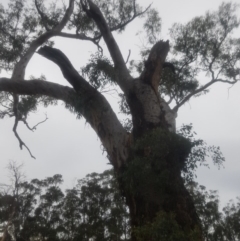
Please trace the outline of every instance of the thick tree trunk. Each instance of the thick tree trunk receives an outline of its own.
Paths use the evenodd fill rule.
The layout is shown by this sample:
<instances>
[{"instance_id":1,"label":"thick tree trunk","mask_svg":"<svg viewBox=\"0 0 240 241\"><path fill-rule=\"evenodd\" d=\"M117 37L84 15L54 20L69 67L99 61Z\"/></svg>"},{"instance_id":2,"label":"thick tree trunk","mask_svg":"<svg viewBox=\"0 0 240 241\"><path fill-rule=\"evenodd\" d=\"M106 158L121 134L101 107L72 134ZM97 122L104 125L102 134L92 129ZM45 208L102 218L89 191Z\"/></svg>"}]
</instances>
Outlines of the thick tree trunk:
<instances>
[{"instance_id":1,"label":"thick tree trunk","mask_svg":"<svg viewBox=\"0 0 240 241\"><path fill-rule=\"evenodd\" d=\"M184 182L181 176L181 171L185 164L186 159L191 150L191 143L183 137L178 136L175 132L175 122L176 114L159 95L158 88L161 77L162 67L169 49L168 42L159 41L152 49L146 62L144 70L140 77L134 80L131 88L126 96L132 116L133 125L132 140L128 159L120 170L116 170L122 193L125 197L130 210L132 233L132 241L138 241L177 240L191 241L195 240L202 241L201 228L200 221L196 213L192 199L185 187Z\"/></svg>"},{"instance_id":2,"label":"thick tree trunk","mask_svg":"<svg viewBox=\"0 0 240 241\"><path fill-rule=\"evenodd\" d=\"M177 240L191 241L195 240L202 241L200 221L197 214L191 197L185 187L184 182L181 176L181 170L184 164L185 160L191 149L191 144L184 138L163 128L152 128L152 129L138 135L142 136L135 140L132 146L130 155L128 161L121 169L117 171L117 175L121 190L126 199L127 204L130 210L132 233L132 241L138 241Z\"/></svg>"}]
</instances>

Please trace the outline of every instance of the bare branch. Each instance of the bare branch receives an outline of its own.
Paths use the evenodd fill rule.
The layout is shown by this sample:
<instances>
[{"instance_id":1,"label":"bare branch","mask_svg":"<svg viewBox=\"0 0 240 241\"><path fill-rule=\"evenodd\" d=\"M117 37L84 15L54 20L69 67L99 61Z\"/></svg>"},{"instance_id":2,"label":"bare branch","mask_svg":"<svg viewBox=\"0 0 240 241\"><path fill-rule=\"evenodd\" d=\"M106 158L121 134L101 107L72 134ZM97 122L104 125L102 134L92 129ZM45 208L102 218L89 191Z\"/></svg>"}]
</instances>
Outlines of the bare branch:
<instances>
[{"instance_id":1,"label":"bare branch","mask_svg":"<svg viewBox=\"0 0 240 241\"><path fill-rule=\"evenodd\" d=\"M131 50L129 50L129 52L126 62L125 60L125 64L127 64L131 54Z\"/></svg>"},{"instance_id":2,"label":"bare branch","mask_svg":"<svg viewBox=\"0 0 240 241\"><path fill-rule=\"evenodd\" d=\"M48 31L43 34L31 43L28 49L24 55L20 60L15 66L12 76L12 80L23 80L25 75L25 72L27 65L31 59L33 55L37 49L39 47L44 43L50 38L54 36L62 30L65 26L70 18L71 14L73 13L74 7L74 0L69 0L69 6L64 15L62 19L57 26L56 26L50 31ZM18 134L17 131L17 126L20 119L17 108L18 106L18 98L15 93L14 96L14 108L16 108L16 110L14 110L15 118L15 124L13 130L20 144L20 148L22 149L22 146L25 146L29 152L32 157L34 158L29 149L21 139ZM38 0L35 0L35 3L37 10L42 18L44 17L43 14L38 6L37 1ZM44 26L48 29L46 25Z\"/></svg>"},{"instance_id":3,"label":"bare branch","mask_svg":"<svg viewBox=\"0 0 240 241\"><path fill-rule=\"evenodd\" d=\"M19 142L20 148L22 151L23 146L27 149L29 153L32 158L36 159L32 154L30 150L27 145L23 142L19 135L18 136L17 128L19 121L20 117L19 119L18 106L18 101L19 97L15 94L14 95L14 105L13 109L15 116L15 122L13 127L13 131L15 135Z\"/></svg>"},{"instance_id":4,"label":"bare branch","mask_svg":"<svg viewBox=\"0 0 240 241\"><path fill-rule=\"evenodd\" d=\"M174 97L172 96L170 96L170 99L166 102L169 106L171 103L174 99Z\"/></svg>"},{"instance_id":5,"label":"bare branch","mask_svg":"<svg viewBox=\"0 0 240 241\"><path fill-rule=\"evenodd\" d=\"M64 102L69 102L68 98L72 95L77 95L75 91L72 88L54 83L38 79L32 80L25 80L21 81L17 80L12 80L8 78L0 78L0 91L4 91L13 93L21 95L45 95L56 99L66 101Z\"/></svg>"},{"instance_id":6,"label":"bare branch","mask_svg":"<svg viewBox=\"0 0 240 241\"><path fill-rule=\"evenodd\" d=\"M222 79L213 79L213 80L209 82L201 87L197 89L196 90L189 94L173 108L174 109L172 110L177 112L180 107L188 101L190 100L190 98L199 93L204 91L205 90L210 86L217 82L220 82L230 84L232 85L237 83L240 79L236 79L233 81L226 80Z\"/></svg>"},{"instance_id":7,"label":"bare branch","mask_svg":"<svg viewBox=\"0 0 240 241\"><path fill-rule=\"evenodd\" d=\"M48 119L47 115L45 115L45 119L42 121L38 123L32 127L32 130L36 130L38 125L39 125L47 121Z\"/></svg>"},{"instance_id":8,"label":"bare branch","mask_svg":"<svg viewBox=\"0 0 240 241\"><path fill-rule=\"evenodd\" d=\"M37 130L36 129L36 127L41 124L47 121L48 119L47 114L46 117L43 121L39 122L31 128L28 123L26 118L22 118L18 120L21 121L27 126L27 128L31 131Z\"/></svg>"},{"instance_id":9,"label":"bare branch","mask_svg":"<svg viewBox=\"0 0 240 241\"><path fill-rule=\"evenodd\" d=\"M74 34L62 32L58 32L54 35L56 36L68 38L81 40L85 40L90 41L96 45L101 52L103 51L102 48L99 44L99 37L92 38L87 36L86 35L82 33L80 34Z\"/></svg>"},{"instance_id":10,"label":"bare branch","mask_svg":"<svg viewBox=\"0 0 240 241\"><path fill-rule=\"evenodd\" d=\"M81 93L89 90L89 88L92 88L88 82L81 76L80 75L72 65L68 58L58 49L49 47L47 46L43 46L45 47L40 48L38 52L40 55L52 61L59 66L66 80L73 86L75 90Z\"/></svg>"}]
</instances>

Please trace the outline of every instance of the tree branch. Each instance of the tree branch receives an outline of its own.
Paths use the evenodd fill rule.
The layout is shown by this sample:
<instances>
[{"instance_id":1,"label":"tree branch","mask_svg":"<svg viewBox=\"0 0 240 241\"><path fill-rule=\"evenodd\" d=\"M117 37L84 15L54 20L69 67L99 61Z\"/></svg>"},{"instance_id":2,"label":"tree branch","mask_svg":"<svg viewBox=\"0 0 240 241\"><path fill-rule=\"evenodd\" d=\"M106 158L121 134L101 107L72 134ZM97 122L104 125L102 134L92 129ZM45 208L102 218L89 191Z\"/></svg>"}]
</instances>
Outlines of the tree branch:
<instances>
[{"instance_id":1,"label":"tree branch","mask_svg":"<svg viewBox=\"0 0 240 241\"><path fill-rule=\"evenodd\" d=\"M74 7L74 0L69 0L69 6L64 15L62 19L57 26L56 26L51 30L46 32L33 41L26 52L15 66L12 76L12 79L17 79L19 80L24 79L26 67L33 55L37 49L39 47L43 44L49 39L54 36L58 33L64 28L70 17L73 11Z\"/></svg>"},{"instance_id":2,"label":"tree branch","mask_svg":"<svg viewBox=\"0 0 240 241\"><path fill-rule=\"evenodd\" d=\"M58 32L54 35L56 36L68 38L81 40L85 40L90 41L96 45L101 52L103 51L101 46L99 44L99 37L92 38L87 36L84 34L74 34L62 32Z\"/></svg>"},{"instance_id":3,"label":"tree branch","mask_svg":"<svg viewBox=\"0 0 240 241\"><path fill-rule=\"evenodd\" d=\"M40 55L50 60L59 66L66 80L73 86L76 91L81 93L87 91L92 88L88 82L80 75L72 65L68 58L58 49L47 46L43 46L45 47L40 48L38 52Z\"/></svg>"},{"instance_id":4,"label":"tree branch","mask_svg":"<svg viewBox=\"0 0 240 241\"><path fill-rule=\"evenodd\" d=\"M31 80L27 81L25 80L19 81L6 78L0 78L0 91L12 92L19 95L45 95L63 101L77 112L81 113L90 124L97 134L98 135L107 151L110 162L117 168L121 166L128 158L128 148L127 143L129 140L129 135L123 127L105 97L98 92L98 91L88 84L88 90L76 92L73 88L41 80ZM69 66L65 67L69 69Z\"/></svg>"},{"instance_id":5,"label":"tree branch","mask_svg":"<svg viewBox=\"0 0 240 241\"><path fill-rule=\"evenodd\" d=\"M48 31L50 30L47 25L46 20L47 20L47 16L42 12L38 4L37 0L35 0L35 4L37 11L41 18L43 24L47 32Z\"/></svg>"},{"instance_id":6,"label":"tree branch","mask_svg":"<svg viewBox=\"0 0 240 241\"><path fill-rule=\"evenodd\" d=\"M47 121L48 119L47 114L44 120L39 122L35 125L32 127L30 127L27 121L27 118L22 118L18 120L21 121L27 126L27 128L31 131L33 131L37 129L37 126Z\"/></svg>"},{"instance_id":7,"label":"tree branch","mask_svg":"<svg viewBox=\"0 0 240 241\"><path fill-rule=\"evenodd\" d=\"M123 28L131 22L136 18L142 15L146 12L147 12L149 8L150 8L152 4L150 4L144 11L137 13L136 11L136 7L134 7L134 14L130 19L123 23L121 23L109 29L112 31L115 31L121 28ZM135 4L135 1L134 2Z\"/></svg>"},{"instance_id":8,"label":"tree branch","mask_svg":"<svg viewBox=\"0 0 240 241\"><path fill-rule=\"evenodd\" d=\"M81 0L81 2L83 9L89 17L93 19L98 27L100 31L107 46L117 71L117 74L119 77L118 81L117 79L118 84L123 91L126 92L129 90L130 81L132 78L127 68L121 52L111 32L111 30L107 24L107 23L102 13L96 4L94 3L90 0L87 1L89 6Z\"/></svg>"},{"instance_id":9,"label":"tree branch","mask_svg":"<svg viewBox=\"0 0 240 241\"><path fill-rule=\"evenodd\" d=\"M19 98L17 94L14 94L13 96L14 100L13 111L15 116L15 120L13 128L13 131L15 135L19 142L20 148L22 151L23 146L27 149L29 153L32 158L36 159L32 154L30 150L27 145L23 142L19 135L17 131L17 127L19 122L21 118L20 114L19 113L18 108Z\"/></svg>"},{"instance_id":10,"label":"tree branch","mask_svg":"<svg viewBox=\"0 0 240 241\"><path fill-rule=\"evenodd\" d=\"M197 89L196 90L189 94L173 108L173 111L177 112L179 108L183 105L188 101L190 100L190 98L199 93L205 90L210 86L217 82L220 82L230 84L232 85L237 83L240 79L236 79L233 81L226 80L222 79L213 79L213 80L209 82L201 87Z\"/></svg>"}]
</instances>

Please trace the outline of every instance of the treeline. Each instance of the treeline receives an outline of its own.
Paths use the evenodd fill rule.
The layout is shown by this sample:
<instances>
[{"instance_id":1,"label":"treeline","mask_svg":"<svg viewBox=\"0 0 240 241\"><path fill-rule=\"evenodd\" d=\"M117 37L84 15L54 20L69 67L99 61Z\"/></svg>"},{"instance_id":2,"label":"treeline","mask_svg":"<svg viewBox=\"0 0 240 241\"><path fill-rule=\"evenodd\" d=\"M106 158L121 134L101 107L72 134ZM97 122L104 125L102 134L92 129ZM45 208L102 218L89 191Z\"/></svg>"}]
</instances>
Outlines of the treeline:
<instances>
[{"instance_id":1,"label":"treeline","mask_svg":"<svg viewBox=\"0 0 240 241\"><path fill-rule=\"evenodd\" d=\"M48 240L51 241L111 241L130 240L130 223L127 205L118 190L117 185L112 170L108 170L100 174L96 173L89 174L85 178L78 180L74 188L64 191L60 188L63 181L62 176L58 174L41 180L35 179L28 181L23 181L20 168L12 164L9 166L12 174L11 185L1 184L0 203L0 223L2 240L31 241L31 240L44 241ZM205 187L201 186L194 182L187 184L189 190L194 199L198 214L202 221L202 225L204 236L206 241L226 241L240 240L240 198L236 203L231 202L226 205L221 212L219 209L219 199L217 191L207 191Z\"/></svg>"}]
</instances>

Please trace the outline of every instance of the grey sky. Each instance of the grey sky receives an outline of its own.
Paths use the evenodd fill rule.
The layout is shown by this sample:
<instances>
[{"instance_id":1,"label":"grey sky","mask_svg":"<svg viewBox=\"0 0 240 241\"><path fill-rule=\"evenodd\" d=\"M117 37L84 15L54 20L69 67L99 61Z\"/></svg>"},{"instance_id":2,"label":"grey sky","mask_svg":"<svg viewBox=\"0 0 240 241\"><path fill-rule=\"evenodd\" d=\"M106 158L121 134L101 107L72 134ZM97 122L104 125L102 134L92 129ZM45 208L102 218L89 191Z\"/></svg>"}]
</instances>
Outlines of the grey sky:
<instances>
[{"instance_id":1,"label":"grey sky","mask_svg":"<svg viewBox=\"0 0 240 241\"><path fill-rule=\"evenodd\" d=\"M83 120L79 121L60 104L60 106L41 109L35 114L30 117L30 124L34 125L45 118L44 113L47 112L49 120L38 128L36 132L32 133L28 131L22 123L19 127L19 133L37 159L31 159L26 150L20 151L18 143L12 131L13 119L5 119L0 121L0 148L1 152L0 173L0 183L8 181L5 167L9 159L25 163L25 171L28 178L43 178L58 173L63 175L66 187L71 188L76 178L81 178L91 172L100 172L109 167L108 162L101 150L101 144L90 126ZM194 129L200 138L205 140L208 144L220 146L226 158L225 168L218 171L215 166L210 169L200 168L198 172L198 181L210 189L216 189L220 191L221 199L223 203L230 199L240 195L240 125L240 83L229 89L229 85L218 84L211 87L210 93L199 98L195 98L181 108L178 114L177 125L193 123ZM198 15L202 15L208 10L217 10L222 0L176 0L160 1L154 0L153 7L158 8L162 19L162 39L168 39L168 30L174 22L184 23ZM62 39L56 39L56 47L61 49L69 58L77 70L96 49L91 43ZM58 67L47 60L36 54L27 68L26 78L30 75L38 76L42 74L46 75L47 79L60 84L67 85ZM126 59L130 48L132 52L131 59L137 55L142 39L135 34L141 29L140 22L136 21L130 25L122 35L117 38L119 45ZM116 106L116 99L108 95L111 105ZM145 6L152 1L141 0L141 4ZM207 80L203 78L202 83Z\"/></svg>"}]
</instances>

